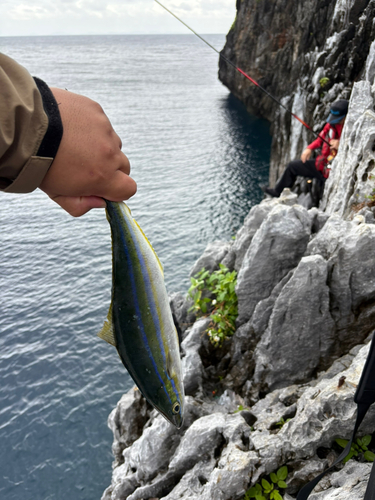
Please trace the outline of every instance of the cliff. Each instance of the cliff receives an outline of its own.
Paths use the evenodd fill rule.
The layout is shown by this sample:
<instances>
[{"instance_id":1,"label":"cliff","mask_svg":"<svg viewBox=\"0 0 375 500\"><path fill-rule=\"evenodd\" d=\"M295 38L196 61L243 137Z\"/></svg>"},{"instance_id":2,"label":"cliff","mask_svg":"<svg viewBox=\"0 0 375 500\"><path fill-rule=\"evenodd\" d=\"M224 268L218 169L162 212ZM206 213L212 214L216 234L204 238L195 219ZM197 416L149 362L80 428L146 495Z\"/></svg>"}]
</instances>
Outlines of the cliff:
<instances>
[{"instance_id":1,"label":"cliff","mask_svg":"<svg viewBox=\"0 0 375 500\"><path fill-rule=\"evenodd\" d=\"M235 334L219 349L214 349L205 333L209 323L207 318L197 319L188 311L190 304L184 293L171 296L171 306L183 333L181 347L186 397L185 421L182 429L177 430L148 405L137 390L133 389L123 396L108 419L114 435L113 451L115 459L111 484L103 494L102 500L197 500L241 500L249 488L284 466L288 472L283 500L294 499L299 488L335 461L341 450L336 443L337 438L348 439L354 426L356 410L353 398L366 358L375 322L375 197L375 180L373 174L375 163L375 38L371 30L363 32L367 57L357 56L346 61L359 61L361 80L352 84L349 109L338 154L334 161L320 207L308 209L297 203L297 196L286 189L279 199L267 199L252 208L233 242L212 242L192 269L192 274L204 267L212 271L222 263L238 272L236 291L238 299L238 315ZM330 473L318 486L310 500L363 498L371 467L371 463L351 459L339 472ZM343 26L349 20L357 1L344 2L348 10L340 10L344 3L319 2L331 26ZM360 436L374 433L375 408L372 408L361 427ZM374 2L362 2L360 23L363 27L373 25L364 14L374 7ZM248 5L266 14L266 3L261 0ZM264 110L282 120L281 114L264 104ZM331 50L337 55L338 35L332 42ZM306 6L317 8L318 2L302 2ZM343 93L346 85L343 80L337 87ZM278 11L269 7L274 19ZM323 109L325 103L319 103L317 109ZM251 31L244 27L242 36ZM293 5L300 13L302 7Z\"/></svg>"},{"instance_id":2,"label":"cliff","mask_svg":"<svg viewBox=\"0 0 375 500\"><path fill-rule=\"evenodd\" d=\"M339 98L348 98L354 82L364 78L366 61L375 32L374 18L375 4L374 0L304 0L297 2L290 0L237 0L237 16L222 53L230 60L260 83L265 89L277 98L288 108L313 127L319 133L329 112L329 104ZM271 131L273 138L270 166L270 184L274 185L288 162L298 157L305 146L315 138L312 134L267 96L222 59L220 59L219 79L245 104L249 112L265 118L271 122Z\"/></svg>"}]
</instances>

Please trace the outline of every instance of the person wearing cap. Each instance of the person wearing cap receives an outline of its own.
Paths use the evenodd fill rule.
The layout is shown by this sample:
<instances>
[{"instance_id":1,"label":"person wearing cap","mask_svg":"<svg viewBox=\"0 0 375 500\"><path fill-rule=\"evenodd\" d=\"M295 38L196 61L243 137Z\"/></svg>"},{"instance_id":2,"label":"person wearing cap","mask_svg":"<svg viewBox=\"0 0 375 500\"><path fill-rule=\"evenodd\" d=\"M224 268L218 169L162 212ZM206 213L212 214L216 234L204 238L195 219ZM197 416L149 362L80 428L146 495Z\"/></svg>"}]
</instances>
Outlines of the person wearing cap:
<instances>
[{"instance_id":1,"label":"person wearing cap","mask_svg":"<svg viewBox=\"0 0 375 500\"><path fill-rule=\"evenodd\" d=\"M316 140L309 144L302 154L300 160L293 161L288 164L282 176L274 188L267 187L263 188L264 192L273 197L279 197L285 187L292 187L298 175L299 176L317 179L322 186L329 175L330 169L330 164L337 152L343 127L348 110L348 100L340 99L332 104L326 124ZM313 151L321 148L321 152L315 159L311 159Z\"/></svg>"}]
</instances>

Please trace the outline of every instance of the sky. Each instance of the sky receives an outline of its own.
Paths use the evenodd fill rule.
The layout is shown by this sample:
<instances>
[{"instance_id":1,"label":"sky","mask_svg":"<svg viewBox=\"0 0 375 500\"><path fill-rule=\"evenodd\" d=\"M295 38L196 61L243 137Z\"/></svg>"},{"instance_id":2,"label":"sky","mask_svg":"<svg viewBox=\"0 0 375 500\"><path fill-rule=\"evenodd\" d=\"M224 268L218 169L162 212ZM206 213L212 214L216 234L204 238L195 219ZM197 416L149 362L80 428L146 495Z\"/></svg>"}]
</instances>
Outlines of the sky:
<instances>
[{"instance_id":1,"label":"sky","mask_svg":"<svg viewBox=\"0 0 375 500\"><path fill-rule=\"evenodd\" d=\"M152 0L0 0L0 36L66 35L89 34L178 34L188 33L187 29L161 7ZM236 12L235 5L237 0L159 0L167 7L200 34L217 33L227 33L235 18Z\"/></svg>"}]
</instances>

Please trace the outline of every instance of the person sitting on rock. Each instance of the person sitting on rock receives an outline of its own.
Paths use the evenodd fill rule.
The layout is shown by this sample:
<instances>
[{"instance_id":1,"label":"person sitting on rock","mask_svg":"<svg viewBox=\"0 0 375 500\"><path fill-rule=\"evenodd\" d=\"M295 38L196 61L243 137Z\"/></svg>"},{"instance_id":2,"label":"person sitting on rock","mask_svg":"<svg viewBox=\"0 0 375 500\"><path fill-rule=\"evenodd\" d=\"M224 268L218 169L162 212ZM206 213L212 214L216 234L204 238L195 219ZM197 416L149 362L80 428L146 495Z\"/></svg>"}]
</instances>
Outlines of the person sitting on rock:
<instances>
[{"instance_id":1,"label":"person sitting on rock","mask_svg":"<svg viewBox=\"0 0 375 500\"><path fill-rule=\"evenodd\" d=\"M263 191L267 194L273 197L279 197L284 188L291 188L295 182L297 176L301 176L311 178L317 178L322 187L329 175L330 169L330 163L337 153L338 148L343 127L348 110L348 100L340 99L332 104L326 124L316 140L309 145L303 152L300 160L293 161L288 164L282 176L273 189L269 187L264 187ZM316 159L311 159L313 150L321 148L321 152Z\"/></svg>"}]
</instances>

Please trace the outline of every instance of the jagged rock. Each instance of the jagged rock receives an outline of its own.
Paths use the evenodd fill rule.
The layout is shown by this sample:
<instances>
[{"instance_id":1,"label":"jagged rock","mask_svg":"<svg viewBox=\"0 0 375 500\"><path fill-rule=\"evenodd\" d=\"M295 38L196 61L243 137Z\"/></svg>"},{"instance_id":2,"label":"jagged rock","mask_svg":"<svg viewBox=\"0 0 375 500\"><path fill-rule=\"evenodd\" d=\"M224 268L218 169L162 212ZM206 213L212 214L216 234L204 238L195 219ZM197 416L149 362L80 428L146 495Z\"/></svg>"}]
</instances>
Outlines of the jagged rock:
<instances>
[{"instance_id":1,"label":"jagged rock","mask_svg":"<svg viewBox=\"0 0 375 500\"><path fill-rule=\"evenodd\" d=\"M286 189L278 199L267 199L252 208L244 221L244 224L237 233L235 241L230 253L235 255L235 261L234 268L238 271L241 267L245 255L256 232L260 227L264 220L275 206L281 204L291 206L295 204L297 200L297 196L288 189Z\"/></svg>"},{"instance_id":2,"label":"jagged rock","mask_svg":"<svg viewBox=\"0 0 375 500\"><path fill-rule=\"evenodd\" d=\"M375 270L373 266L373 250L375 242L375 226L367 224L360 220L346 221L342 219L335 213L329 220L308 246L306 254L319 254L327 260L329 269L328 285L330 290L331 313L336 325L338 343L341 353L347 352L354 345L365 338L372 330L375 317Z\"/></svg>"},{"instance_id":3,"label":"jagged rock","mask_svg":"<svg viewBox=\"0 0 375 500\"><path fill-rule=\"evenodd\" d=\"M178 431L159 415L154 417L139 439L129 448L124 451L124 463L115 468L111 485L103 496L103 500L158 498L162 500L183 499L201 498L206 499L219 498L223 500L240 499L248 487L286 463L289 470L288 481L290 493L295 494L303 484L327 465L328 459L318 457L319 448L331 448L336 437L348 438L354 425L356 411L352 397L370 346L359 347L345 363L350 365L335 377L324 376L313 386L293 386L273 391L253 406L250 414L253 431L243 413L227 414L225 407L212 403L200 404L187 396L186 419L182 430ZM345 489L350 482L346 479L336 479L335 473L327 475L329 491ZM375 409L372 409L362 424L361 435L372 432ZM348 468L348 475L354 480L356 468ZM345 377L345 383L338 388L338 379ZM281 417L286 423L280 425Z\"/></svg>"},{"instance_id":4,"label":"jagged rock","mask_svg":"<svg viewBox=\"0 0 375 500\"><path fill-rule=\"evenodd\" d=\"M202 337L207 328L210 323L210 318L204 318L194 323L193 327L188 331L186 336L181 345L182 351L182 364L184 380L185 393L188 395L192 395L202 392L202 385L204 369L202 361L199 355L197 354L202 343Z\"/></svg>"},{"instance_id":5,"label":"jagged rock","mask_svg":"<svg viewBox=\"0 0 375 500\"><path fill-rule=\"evenodd\" d=\"M261 458L262 464L252 481L256 481L260 474L268 474L286 462L294 463L297 468L300 481L294 483L295 491L311 478L311 472L304 468L312 460L324 463L325 459L318 459L317 450L321 447L331 448L334 439L338 437L349 438L354 425L356 411L353 396L357 384L367 355L369 346L368 345L361 348L348 369L343 371L337 378L322 378L320 382L313 387L307 387L302 393L295 390L297 397L295 417L283 426L277 434L272 434L269 430L271 421L266 411L267 405L276 419L283 413L282 406L277 405L277 399L281 399L282 391L275 391L253 406L251 410L257 418L251 438L255 450ZM361 426L361 435L373 432L373 424L371 415L375 415L375 409L372 408ZM341 376L346 377L344 385L339 388L338 382ZM295 471L291 471L291 482Z\"/></svg>"},{"instance_id":6,"label":"jagged rock","mask_svg":"<svg viewBox=\"0 0 375 500\"><path fill-rule=\"evenodd\" d=\"M196 318L195 312L188 312L194 302L185 295L184 297L180 292L176 293L172 293L169 298L171 308L173 315L179 326L181 330L182 336L184 339L184 335L187 329L192 326Z\"/></svg>"},{"instance_id":7,"label":"jagged rock","mask_svg":"<svg viewBox=\"0 0 375 500\"><path fill-rule=\"evenodd\" d=\"M250 320L236 329L231 341L230 361L225 379L225 386L235 390L240 391L246 382L252 379L255 366L254 350L262 335L266 331L275 301L280 292L291 276L289 272L275 287L269 297L259 302L258 303ZM245 391L248 398L249 392Z\"/></svg>"},{"instance_id":8,"label":"jagged rock","mask_svg":"<svg viewBox=\"0 0 375 500\"><path fill-rule=\"evenodd\" d=\"M353 93L345 126L343 132L338 153L332 165L331 173L327 181L321 206L326 212L331 214L335 212L342 216L347 216L353 207L366 203L366 196L371 196L373 189L373 183L371 176L375 167L375 122L374 103L369 82L362 81L355 84L353 88Z\"/></svg>"},{"instance_id":9,"label":"jagged rock","mask_svg":"<svg viewBox=\"0 0 375 500\"><path fill-rule=\"evenodd\" d=\"M219 267L219 263L221 263L230 249L231 247L231 243L226 241L217 241L208 244L204 252L200 258L196 261L192 268L190 272L190 276L194 276L200 271L204 268L205 269L211 272L216 271Z\"/></svg>"},{"instance_id":10,"label":"jagged rock","mask_svg":"<svg viewBox=\"0 0 375 500\"><path fill-rule=\"evenodd\" d=\"M311 500L347 500L360 499L364 498L365 493L371 470L371 464L351 462L349 462L344 469L334 473L329 477L323 479L319 485L315 488L316 493L313 493L310 497Z\"/></svg>"},{"instance_id":11,"label":"jagged rock","mask_svg":"<svg viewBox=\"0 0 375 500\"><path fill-rule=\"evenodd\" d=\"M307 381L320 365L327 366L334 349L334 324L329 311L329 289L326 284L327 278L327 263L320 255L303 258L282 290L274 305L268 327L257 346L254 355L256 362L253 383L261 392L272 390L276 388Z\"/></svg>"},{"instance_id":12,"label":"jagged rock","mask_svg":"<svg viewBox=\"0 0 375 500\"><path fill-rule=\"evenodd\" d=\"M297 205L291 207L280 204L276 204L259 228L252 240L244 259L238 278L236 289L238 300L238 317L237 321L239 326L250 319L258 302L269 296L276 285L286 274L298 264L306 249L311 232L311 218L307 210Z\"/></svg>"},{"instance_id":13,"label":"jagged rock","mask_svg":"<svg viewBox=\"0 0 375 500\"><path fill-rule=\"evenodd\" d=\"M122 453L124 449L132 445L141 435L143 431L143 427L149 419L151 408L146 401L138 389L135 387L122 396L116 407L109 416L108 421L108 425L113 433L114 439L112 449L115 459L113 466L116 467L123 463Z\"/></svg>"}]
</instances>

